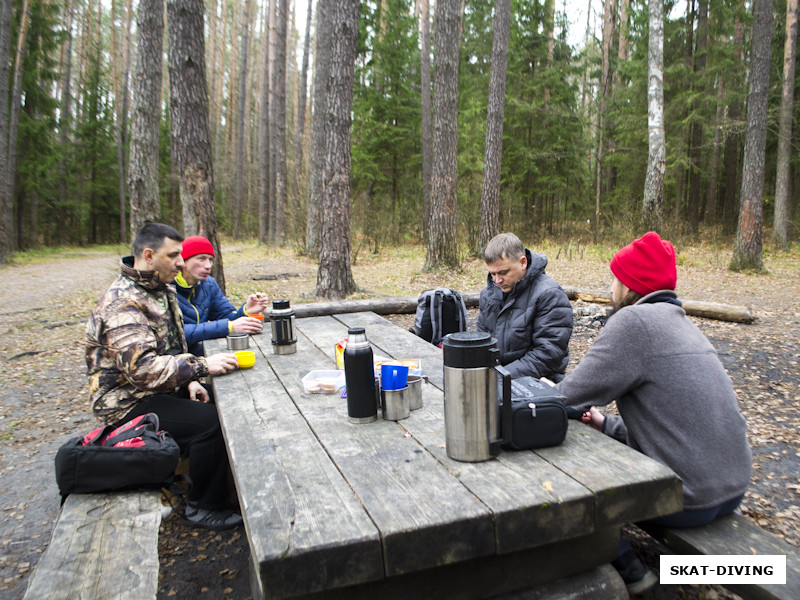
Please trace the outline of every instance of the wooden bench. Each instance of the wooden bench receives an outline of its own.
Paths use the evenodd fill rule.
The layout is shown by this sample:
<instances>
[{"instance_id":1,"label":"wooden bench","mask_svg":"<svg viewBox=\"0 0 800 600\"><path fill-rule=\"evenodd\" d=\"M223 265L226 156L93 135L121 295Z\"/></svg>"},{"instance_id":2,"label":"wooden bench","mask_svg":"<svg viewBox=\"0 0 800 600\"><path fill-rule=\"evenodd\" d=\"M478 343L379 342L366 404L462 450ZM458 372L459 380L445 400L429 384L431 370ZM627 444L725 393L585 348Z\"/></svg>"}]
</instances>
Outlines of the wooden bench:
<instances>
[{"instance_id":1,"label":"wooden bench","mask_svg":"<svg viewBox=\"0 0 800 600\"><path fill-rule=\"evenodd\" d=\"M158 585L158 536L162 513L159 491L135 491L100 494L73 494L68 496L57 518L49 545L31 576L24 600L59 599L105 600L134 598L155 599Z\"/></svg>"},{"instance_id":2,"label":"wooden bench","mask_svg":"<svg viewBox=\"0 0 800 600\"><path fill-rule=\"evenodd\" d=\"M641 528L678 554L728 555L747 554L770 555L783 555L787 556L786 567L786 584L731 584L723 586L747 599L760 600L800 600L800 550L762 529L741 515L732 514L716 520L710 524L700 528L670 528L649 524L639 524Z\"/></svg>"}]
</instances>

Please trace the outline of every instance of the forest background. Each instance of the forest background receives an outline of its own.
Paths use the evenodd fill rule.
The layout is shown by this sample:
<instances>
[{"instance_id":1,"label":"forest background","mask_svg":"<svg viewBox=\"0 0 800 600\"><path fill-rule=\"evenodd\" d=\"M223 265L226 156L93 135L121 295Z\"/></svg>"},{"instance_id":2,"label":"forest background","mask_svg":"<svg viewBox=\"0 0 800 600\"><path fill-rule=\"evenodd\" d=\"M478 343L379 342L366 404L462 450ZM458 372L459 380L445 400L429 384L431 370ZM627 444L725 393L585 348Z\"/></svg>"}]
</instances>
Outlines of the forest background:
<instances>
[{"instance_id":1,"label":"forest background","mask_svg":"<svg viewBox=\"0 0 800 600\"><path fill-rule=\"evenodd\" d=\"M478 255L489 234L511 229L525 239L628 239L643 230L653 146L653 78L663 77L658 230L673 239L702 237L732 246L747 238L757 246L757 260L744 265L759 268L763 222L783 248L791 241L799 178L795 56L797 0L692 0L649 3L635 0L589 0L585 24L575 23L564 0L440 0L434 8L425 0L336 0L320 5L271 0L0 0L0 212L0 255L37 247L125 242L142 221L162 220L190 234L202 231L216 243L216 234L293 247L322 261L325 222L329 236L345 238L346 264L361 251L407 242L428 243L428 266L455 266L467 255ZM346 135L347 221L340 219L342 205L324 205L333 177L324 170L337 132L326 128L337 110L348 118ZM139 110L155 111L158 131L145 142L156 149L156 205L147 213L142 208ZM501 161L491 155L492 95L500 86ZM200 146L209 152L202 181L187 181L187 153ZM507 12L507 55L498 54L499 16ZM348 12L358 11L352 48L336 46L348 36ZM182 60L204 76L180 90L187 75ZM205 189L207 206L188 200L192 186ZM453 249L432 258L431 247L444 242ZM336 74L343 55L352 83ZM144 99L141 85L156 83L156 95ZM663 9L661 30L654 29L653 8ZM443 154L453 157L453 169L436 167ZM585 29L580 44L570 45L575 26ZM455 71L455 90L437 84ZM175 107L197 91L200 100L181 109ZM500 170L493 185L488 176L491 160ZM762 141L748 142L752 128L761 128ZM349 94L338 107L338 81ZM441 129L452 134L452 143L436 139ZM659 41L663 57L653 56L654 39ZM454 70L445 60L454 46ZM199 112L197 122L176 122ZM448 122L448 100L457 112ZM186 14L200 19L187 27Z\"/></svg>"}]
</instances>

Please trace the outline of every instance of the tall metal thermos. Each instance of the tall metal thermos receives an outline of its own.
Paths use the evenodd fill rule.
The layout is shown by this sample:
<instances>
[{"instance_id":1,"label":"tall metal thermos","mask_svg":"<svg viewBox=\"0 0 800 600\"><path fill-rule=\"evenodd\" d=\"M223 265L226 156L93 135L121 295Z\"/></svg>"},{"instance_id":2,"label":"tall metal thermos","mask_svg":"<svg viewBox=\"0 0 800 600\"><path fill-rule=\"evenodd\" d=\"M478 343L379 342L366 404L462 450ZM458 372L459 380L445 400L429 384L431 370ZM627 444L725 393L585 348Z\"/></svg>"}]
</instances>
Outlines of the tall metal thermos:
<instances>
[{"instance_id":1,"label":"tall metal thermos","mask_svg":"<svg viewBox=\"0 0 800 600\"><path fill-rule=\"evenodd\" d=\"M444 405L446 452L450 458L465 462L476 462L488 460L499 454L501 446L509 441L511 428L511 377L509 372L499 364L499 353L495 339L485 332L460 332L446 336L443 343L444 383ZM497 376L502 379L502 404L498 406L498 393ZM499 430L498 409L502 419L502 436Z\"/></svg>"},{"instance_id":2,"label":"tall metal thermos","mask_svg":"<svg viewBox=\"0 0 800 600\"><path fill-rule=\"evenodd\" d=\"M273 301L270 316L272 331L272 341L273 353L281 355L295 353L297 340L294 333L294 327L295 313L290 307L290 303L288 299Z\"/></svg>"},{"instance_id":3,"label":"tall metal thermos","mask_svg":"<svg viewBox=\"0 0 800 600\"><path fill-rule=\"evenodd\" d=\"M349 421L353 423L367 423L377 420L377 407L375 385L375 376L373 358L373 352L366 337L364 327L349 328L347 341L344 351L344 366L347 396L347 405Z\"/></svg>"}]
</instances>

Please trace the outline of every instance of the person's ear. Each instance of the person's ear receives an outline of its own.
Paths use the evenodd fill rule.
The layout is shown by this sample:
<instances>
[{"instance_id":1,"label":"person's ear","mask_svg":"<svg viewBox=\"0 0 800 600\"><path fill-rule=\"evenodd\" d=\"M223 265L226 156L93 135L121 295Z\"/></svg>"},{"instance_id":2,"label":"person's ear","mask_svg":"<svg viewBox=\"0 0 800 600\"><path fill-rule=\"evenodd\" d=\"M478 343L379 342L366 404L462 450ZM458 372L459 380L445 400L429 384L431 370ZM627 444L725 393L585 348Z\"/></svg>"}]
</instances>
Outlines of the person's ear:
<instances>
[{"instance_id":1,"label":"person's ear","mask_svg":"<svg viewBox=\"0 0 800 600\"><path fill-rule=\"evenodd\" d=\"M525 253L524 252L520 259L520 263L524 270L525 269L527 268L527 257Z\"/></svg>"},{"instance_id":2,"label":"person's ear","mask_svg":"<svg viewBox=\"0 0 800 600\"><path fill-rule=\"evenodd\" d=\"M142 257L146 264L151 265L153 262L153 258L156 252L150 248L145 248L142 253Z\"/></svg>"}]
</instances>

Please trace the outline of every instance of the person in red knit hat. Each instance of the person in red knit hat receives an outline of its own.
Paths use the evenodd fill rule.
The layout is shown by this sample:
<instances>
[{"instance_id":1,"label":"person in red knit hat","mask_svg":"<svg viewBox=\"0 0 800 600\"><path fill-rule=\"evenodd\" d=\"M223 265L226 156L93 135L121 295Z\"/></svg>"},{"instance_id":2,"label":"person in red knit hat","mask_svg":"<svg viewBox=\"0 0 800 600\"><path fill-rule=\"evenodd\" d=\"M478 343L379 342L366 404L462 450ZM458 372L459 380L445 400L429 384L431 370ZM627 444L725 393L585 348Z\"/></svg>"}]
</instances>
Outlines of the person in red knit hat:
<instances>
[{"instance_id":1,"label":"person in red knit hat","mask_svg":"<svg viewBox=\"0 0 800 600\"><path fill-rule=\"evenodd\" d=\"M262 322L251 315L260 315L267 307L269 298L264 294L253 294L249 296L247 302L237 309L222 292L218 284L210 274L215 256L214 248L210 241L202 235L188 236L184 241L181 254L184 264L180 274L175 279L179 303L183 316L186 339L192 353L202 356L203 350L201 344L203 340L223 337L230 333L256 334L262 331Z\"/></svg>"},{"instance_id":2,"label":"person in red knit hat","mask_svg":"<svg viewBox=\"0 0 800 600\"><path fill-rule=\"evenodd\" d=\"M752 454L747 440L745 419L740 412L732 383L713 346L687 316L675 292L677 280L676 255L672 244L653 232L649 232L616 252L609 265L613 276L611 295L614 312L581 362L556 386L565 395L568 408L585 423L668 466L680 476L683 484L683 511L653 521L669 527L697 527L732 512L739 506L750 480L752 465ZM656 583L657 577L645 567L627 543L623 541L614 564L632 594L641 593ZM605 415L593 407L607 405L616 402L619 415Z\"/></svg>"}]
</instances>

